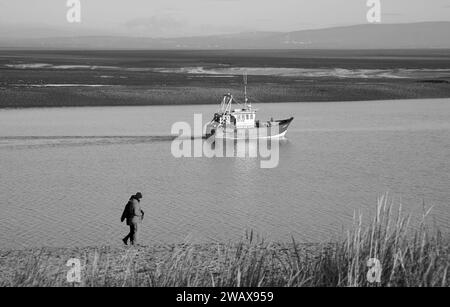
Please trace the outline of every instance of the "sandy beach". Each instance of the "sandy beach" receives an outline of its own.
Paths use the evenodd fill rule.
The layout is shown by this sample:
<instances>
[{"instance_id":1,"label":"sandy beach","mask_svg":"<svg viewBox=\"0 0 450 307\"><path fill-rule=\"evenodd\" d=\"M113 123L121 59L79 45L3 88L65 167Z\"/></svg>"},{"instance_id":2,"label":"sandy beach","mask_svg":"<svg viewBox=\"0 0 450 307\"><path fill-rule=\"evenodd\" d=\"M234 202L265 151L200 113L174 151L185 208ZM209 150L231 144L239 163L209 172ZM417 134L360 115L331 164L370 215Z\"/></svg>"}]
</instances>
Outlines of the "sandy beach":
<instances>
[{"instance_id":1,"label":"sandy beach","mask_svg":"<svg viewBox=\"0 0 450 307\"><path fill-rule=\"evenodd\" d=\"M356 221L352 230L347 233L347 238L324 244L275 243L257 239L250 233L238 243L185 244L126 247L113 246L74 248L46 248L0 251L0 286L55 287L126 287L303 287L369 287L374 286L401 287L445 287L449 286L450 247L448 239L437 230L433 230L422 227L415 232L407 228L408 218L398 217L395 223L389 206L380 209L378 216L370 226L364 227ZM68 273L71 267L67 266L70 259L78 259L80 266L80 280L74 283L68 279ZM368 271L372 269L373 263L378 263L381 269L378 281L368 278Z\"/></svg>"},{"instance_id":2,"label":"sandy beach","mask_svg":"<svg viewBox=\"0 0 450 307\"><path fill-rule=\"evenodd\" d=\"M189 275L194 272L206 272L214 277L225 274L223 269L229 262L239 258L260 256L264 254L267 258L264 265L274 273L282 268L282 262L290 262L287 258L295 254L293 244L240 244L189 244L142 246L113 246L70 248L47 248L0 251L0 286L13 286L19 283L25 283L29 286L71 286L66 278L69 267L65 265L69 259L80 259L82 268L82 282L75 285L82 286L151 286L174 285L189 286L183 278L173 279L169 276L163 276L164 272L173 269L175 264L180 269L184 267L190 267L191 271L184 272ZM300 244L296 248L298 254L303 260L318 254L324 246L316 244ZM209 286L215 285L212 279L200 281ZM281 261L278 263L272 262L276 256Z\"/></svg>"}]
</instances>

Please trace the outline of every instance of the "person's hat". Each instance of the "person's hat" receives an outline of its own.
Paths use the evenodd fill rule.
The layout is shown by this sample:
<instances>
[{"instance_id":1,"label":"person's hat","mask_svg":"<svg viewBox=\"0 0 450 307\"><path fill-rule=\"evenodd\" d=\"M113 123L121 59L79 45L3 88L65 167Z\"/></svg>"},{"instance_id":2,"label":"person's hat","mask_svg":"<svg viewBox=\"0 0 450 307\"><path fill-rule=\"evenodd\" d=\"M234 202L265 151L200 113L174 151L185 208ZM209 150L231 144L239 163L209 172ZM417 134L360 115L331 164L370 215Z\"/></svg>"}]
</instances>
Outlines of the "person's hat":
<instances>
[{"instance_id":1,"label":"person's hat","mask_svg":"<svg viewBox=\"0 0 450 307\"><path fill-rule=\"evenodd\" d=\"M138 192L135 194L135 198L138 199L142 199L143 198L142 193Z\"/></svg>"}]
</instances>

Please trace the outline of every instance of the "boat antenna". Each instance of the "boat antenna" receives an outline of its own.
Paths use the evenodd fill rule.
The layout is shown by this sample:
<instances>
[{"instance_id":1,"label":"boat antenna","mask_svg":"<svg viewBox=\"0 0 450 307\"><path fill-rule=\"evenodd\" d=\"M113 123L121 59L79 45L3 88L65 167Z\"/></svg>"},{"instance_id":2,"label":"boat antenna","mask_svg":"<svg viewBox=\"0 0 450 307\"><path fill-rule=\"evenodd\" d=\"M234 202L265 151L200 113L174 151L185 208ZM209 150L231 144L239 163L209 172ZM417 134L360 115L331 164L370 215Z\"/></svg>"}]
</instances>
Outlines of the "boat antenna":
<instances>
[{"instance_id":1,"label":"boat antenna","mask_svg":"<svg viewBox=\"0 0 450 307\"><path fill-rule=\"evenodd\" d=\"M248 77L247 72L245 72L243 73L244 89L244 99L245 105L251 107L251 103L249 106L248 102L249 100L247 94L247 89Z\"/></svg>"}]
</instances>

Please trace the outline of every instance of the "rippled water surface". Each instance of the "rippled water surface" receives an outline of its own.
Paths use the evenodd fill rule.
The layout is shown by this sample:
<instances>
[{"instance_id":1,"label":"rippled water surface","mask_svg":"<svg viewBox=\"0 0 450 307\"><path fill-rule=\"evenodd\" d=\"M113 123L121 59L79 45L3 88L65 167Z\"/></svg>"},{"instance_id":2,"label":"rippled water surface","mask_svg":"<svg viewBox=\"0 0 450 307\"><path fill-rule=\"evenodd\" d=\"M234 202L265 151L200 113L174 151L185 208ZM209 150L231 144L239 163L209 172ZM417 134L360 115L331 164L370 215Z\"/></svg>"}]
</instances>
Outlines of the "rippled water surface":
<instances>
[{"instance_id":1,"label":"rippled water surface","mask_svg":"<svg viewBox=\"0 0 450 307\"><path fill-rule=\"evenodd\" d=\"M0 247L15 248L41 246L77 246L118 243L127 230L119 221L123 206L130 194L140 191L144 194L143 207L147 216L142 228L141 238L146 244L185 241L226 241L238 238L247 230L252 229L268 239L289 241L292 234L298 241L325 241L337 236L350 224L355 209L367 214L373 211L378 196L386 191L412 215L414 224L425 206L433 206L431 220L447 233L450 228L450 99L431 100L368 102L265 104L258 105L260 118L279 118L296 117L280 148L280 163L276 169L261 169L258 158L174 158L171 153L171 125L179 120L193 123L193 113L203 113L205 122L216 110L218 106L169 106L0 110Z\"/></svg>"}]
</instances>

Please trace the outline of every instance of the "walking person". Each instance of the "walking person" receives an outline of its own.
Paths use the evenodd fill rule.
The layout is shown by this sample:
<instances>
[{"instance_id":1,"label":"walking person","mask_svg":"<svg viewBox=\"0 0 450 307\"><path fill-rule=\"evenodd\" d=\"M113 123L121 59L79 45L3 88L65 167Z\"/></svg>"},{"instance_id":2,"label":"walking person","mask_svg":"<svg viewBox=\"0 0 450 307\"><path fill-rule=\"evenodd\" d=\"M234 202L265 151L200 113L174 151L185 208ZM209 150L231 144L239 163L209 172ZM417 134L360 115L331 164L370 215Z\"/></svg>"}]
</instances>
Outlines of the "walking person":
<instances>
[{"instance_id":1,"label":"walking person","mask_svg":"<svg viewBox=\"0 0 450 307\"><path fill-rule=\"evenodd\" d=\"M133 245L137 244L138 236L139 225L142 221L144 217L144 212L141 208L140 201L143 197L141 193L139 192L130 198L124 209L121 219L122 223L125 219L127 224L130 228L130 232L126 237L122 239L125 245L128 245L128 240L130 240L130 243Z\"/></svg>"}]
</instances>

